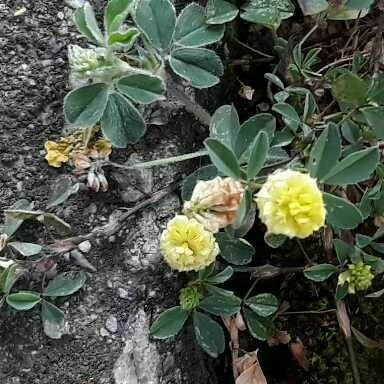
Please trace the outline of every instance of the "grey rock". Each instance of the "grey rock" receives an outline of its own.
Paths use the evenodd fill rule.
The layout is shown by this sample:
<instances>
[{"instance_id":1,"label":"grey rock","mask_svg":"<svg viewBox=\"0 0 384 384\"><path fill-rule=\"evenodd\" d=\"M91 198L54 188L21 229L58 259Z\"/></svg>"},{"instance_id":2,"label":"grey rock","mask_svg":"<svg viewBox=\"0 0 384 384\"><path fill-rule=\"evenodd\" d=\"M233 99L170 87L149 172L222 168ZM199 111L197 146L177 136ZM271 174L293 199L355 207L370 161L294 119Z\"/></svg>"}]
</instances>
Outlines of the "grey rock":
<instances>
[{"instance_id":1,"label":"grey rock","mask_svg":"<svg viewBox=\"0 0 384 384\"><path fill-rule=\"evenodd\" d=\"M110 332L112 333L116 333L118 328L118 323L116 317L112 315L110 315L107 319L105 324L105 328Z\"/></svg>"}]
</instances>

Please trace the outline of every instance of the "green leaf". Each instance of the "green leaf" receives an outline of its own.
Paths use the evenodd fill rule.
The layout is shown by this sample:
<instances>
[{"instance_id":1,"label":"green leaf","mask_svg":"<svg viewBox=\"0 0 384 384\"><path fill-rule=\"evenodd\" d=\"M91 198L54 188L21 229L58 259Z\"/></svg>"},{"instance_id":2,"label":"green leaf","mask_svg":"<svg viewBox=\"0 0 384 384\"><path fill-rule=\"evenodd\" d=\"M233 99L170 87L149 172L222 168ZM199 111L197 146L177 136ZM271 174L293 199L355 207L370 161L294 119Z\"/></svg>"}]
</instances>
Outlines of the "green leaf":
<instances>
[{"instance_id":1,"label":"green leaf","mask_svg":"<svg viewBox=\"0 0 384 384\"><path fill-rule=\"evenodd\" d=\"M219 295L215 294L217 295L212 295L204 298L200 303L198 308L205 310L205 311L218 316L229 316L235 314L239 312L241 307L241 299L233 295Z\"/></svg>"},{"instance_id":2,"label":"green leaf","mask_svg":"<svg viewBox=\"0 0 384 384\"><path fill-rule=\"evenodd\" d=\"M239 164L234 153L228 147L218 140L209 138L204 141L205 147L207 148L210 158L212 162L220 172L227 176L231 177L235 179L240 179L242 175L241 169Z\"/></svg>"},{"instance_id":3,"label":"green leaf","mask_svg":"<svg viewBox=\"0 0 384 384\"><path fill-rule=\"evenodd\" d=\"M22 311L31 309L41 301L41 300L40 296L36 293L34 292L30 292L25 291L21 292L10 294L6 297L6 301L8 305L15 309L19 311Z\"/></svg>"},{"instance_id":4,"label":"green leaf","mask_svg":"<svg viewBox=\"0 0 384 384\"><path fill-rule=\"evenodd\" d=\"M215 321L208 316L199 312L195 311L193 317L193 321L195 334L198 344L202 347L204 351L212 357L215 358L223 352L225 348L225 338L223 330L221 326Z\"/></svg>"},{"instance_id":5,"label":"green leaf","mask_svg":"<svg viewBox=\"0 0 384 384\"><path fill-rule=\"evenodd\" d=\"M374 2L374 0L347 0L346 5L347 8L359 10L363 10L369 8Z\"/></svg>"},{"instance_id":6,"label":"green leaf","mask_svg":"<svg viewBox=\"0 0 384 384\"><path fill-rule=\"evenodd\" d=\"M86 274L84 272L80 272L75 275L71 273L63 273L57 276L52 280L49 283L45 289L44 288L43 296L58 297L71 295L81 289L85 283L87 278Z\"/></svg>"},{"instance_id":7,"label":"green leaf","mask_svg":"<svg viewBox=\"0 0 384 384\"><path fill-rule=\"evenodd\" d=\"M225 232L220 232L216 234L216 238L219 245L220 251L221 256L228 262L232 264L239 265L243 265L247 264L252 261L252 258L255 254L255 250L253 246L243 239L238 239L233 237Z\"/></svg>"},{"instance_id":8,"label":"green leaf","mask_svg":"<svg viewBox=\"0 0 384 384\"><path fill-rule=\"evenodd\" d=\"M203 48L180 48L172 51L169 61L171 67L174 72L191 83L191 85L197 88L207 88L219 83L219 78L223 73L223 65L218 55L213 51Z\"/></svg>"},{"instance_id":9,"label":"green leaf","mask_svg":"<svg viewBox=\"0 0 384 384\"><path fill-rule=\"evenodd\" d=\"M337 268L333 265L329 264L318 264L305 269L304 272L305 277L309 279L317 282L321 282L326 280L336 272L337 272Z\"/></svg>"},{"instance_id":10,"label":"green leaf","mask_svg":"<svg viewBox=\"0 0 384 384\"><path fill-rule=\"evenodd\" d=\"M262 131L268 134L269 142L272 141L276 127L276 120L274 116L270 114L266 113L262 113L253 116L243 123L240 128L238 136L236 140L235 151L239 159L243 155L246 150L250 148L254 140L258 133ZM250 157L247 154L246 157Z\"/></svg>"},{"instance_id":11,"label":"green leaf","mask_svg":"<svg viewBox=\"0 0 384 384\"><path fill-rule=\"evenodd\" d=\"M231 21L235 19L239 11L236 6L231 3L227 1L221 0L209 0L206 9L206 22L209 24L223 24Z\"/></svg>"},{"instance_id":12,"label":"green leaf","mask_svg":"<svg viewBox=\"0 0 384 384\"><path fill-rule=\"evenodd\" d=\"M269 339L273 336L274 329L272 321L266 318L260 317L254 312L247 308L243 308L244 317L251 335L258 340L265 341Z\"/></svg>"},{"instance_id":13,"label":"green leaf","mask_svg":"<svg viewBox=\"0 0 384 384\"><path fill-rule=\"evenodd\" d=\"M148 39L157 49L165 51L169 48L173 36L176 23L176 12L172 3L168 0L139 0L136 9L135 20L136 24L142 31Z\"/></svg>"},{"instance_id":14,"label":"green leaf","mask_svg":"<svg viewBox=\"0 0 384 384\"><path fill-rule=\"evenodd\" d=\"M278 234L280 235L274 234L268 234L266 233L264 237L264 240L266 244L270 247L274 249L276 249L283 245L287 239L288 238L284 235Z\"/></svg>"},{"instance_id":15,"label":"green leaf","mask_svg":"<svg viewBox=\"0 0 384 384\"><path fill-rule=\"evenodd\" d=\"M250 158L247 169L247 179L250 180L254 179L258 175L262 168L266 160L269 148L269 141L268 136L264 131L260 131L257 136L251 149L251 153Z\"/></svg>"},{"instance_id":16,"label":"green leaf","mask_svg":"<svg viewBox=\"0 0 384 384\"><path fill-rule=\"evenodd\" d=\"M37 220L41 222L46 226L49 228L52 228L58 232L64 234L68 234L71 230L71 226L63 220L59 218L59 217L52 213L43 213L43 214L37 217Z\"/></svg>"},{"instance_id":17,"label":"green leaf","mask_svg":"<svg viewBox=\"0 0 384 384\"><path fill-rule=\"evenodd\" d=\"M127 51L133 47L133 46L140 34L140 32L137 28L131 27L124 31L120 32L115 32L108 36L108 45L114 48L121 49Z\"/></svg>"},{"instance_id":18,"label":"green leaf","mask_svg":"<svg viewBox=\"0 0 384 384\"><path fill-rule=\"evenodd\" d=\"M150 333L154 338L161 339L165 339L177 335L180 331L184 325L189 315L188 311L184 310L179 306L173 307L163 312L152 325L150 329Z\"/></svg>"},{"instance_id":19,"label":"green leaf","mask_svg":"<svg viewBox=\"0 0 384 384\"><path fill-rule=\"evenodd\" d=\"M353 204L346 200L342 198L328 193L324 193L323 195L327 213L326 219L328 223L337 228L342 229L354 229L363 221L363 217L359 209Z\"/></svg>"},{"instance_id":20,"label":"green leaf","mask_svg":"<svg viewBox=\"0 0 384 384\"><path fill-rule=\"evenodd\" d=\"M362 112L368 123L375 133L376 137L379 139L383 139L384 137L384 107L379 106L381 107L369 107L361 109Z\"/></svg>"},{"instance_id":21,"label":"green leaf","mask_svg":"<svg viewBox=\"0 0 384 384\"><path fill-rule=\"evenodd\" d=\"M234 272L232 267L228 266L225 269L215 275L205 278L205 282L212 284L222 284L224 283L231 278Z\"/></svg>"},{"instance_id":22,"label":"green leaf","mask_svg":"<svg viewBox=\"0 0 384 384\"><path fill-rule=\"evenodd\" d=\"M187 47L199 47L213 43L222 39L224 34L225 26L223 25L215 25L213 26L206 23L205 17L204 8L195 3L192 3L183 9L177 20L174 38L174 43Z\"/></svg>"},{"instance_id":23,"label":"green leaf","mask_svg":"<svg viewBox=\"0 0 384 384\"><path fill-rule=\"evenodd\" d=\"M368 179L375 170L379 161L379 152L376 146L355 152L349 155L336 164L330 172L323 178L322 182L332 185L345 185L354 184Z\"/></svg>"},{"instance_id":24,"label":"green leaf","mask_svg":"<svg viewBox=\"0 0 384 384\"><path fill-rule=\"evenodd\" d=\"M223 105L216 110L211 119L209 128L210 132L210 137L219 140L230 148L233 149L234 142L238 135L240 128L240 124L238 114L236 108L232 105Z\"/></svg>"},{"instance_id":25,"label":"green leaf","mask_svg":"<svg viewBox=\"0 0 384 384\"><path fill-rule=\"evenodd\" d=\"M45 300L42 300L42 319L46 321L48 321L55 324L63 324L64 320L64 313L57 307L53 304Z\"/></svg>"},{"instance_id":26,"label":"green leaf","mask_svg":"<svg viewBox=\"0 0 384 384\"><path fill-rule=\"evenodd\" d=\"M340 102L347 103L357 107L365 104L367 99L368 91L368 85L366 81L362 79L354 73L348 71L342 74L336 78L333 82L332 86L332 90L336 99Z\"/></svg>"},{"instance_id":27,"label":"green leaf","mask_svg":"<svg viewBox=\"0 0 384 384\"><path fill-rule=\"evenodd\" d=\"M266 317L270 316L277 311L279 304L278 299L273 295L269 293L259 294L259 295L248 298L245 302L256 314L262 317Z\"/></svg>"},{"instance_id":28,"label":"green leaf","mask_svg":"<svg viewBox=\"0 0 384 384\"><path fill-rule=\"evenodd\" d=\"M352 247L343 241L339 239L334 239L333 243L336 253L340 265L344 265L348 260L350 255L352 255L353 251L354 251Z\"/></svg>"},{"instance_id":29,"label":"green leaf","mask_svg":"<svg viewBox=\"0 0 384 384\"><path fill-rule=\"evenodd\" d=\"M191 199L193 191L198 181L202 180L205 181L210 180L214 178L218 175L217 168L213 165L209 165L200 168L191 174L184 178L183 182L181 195L183 200L187 201Z\"/></svg>"},{"instance_id":30,"label":"green leaf","mask_svg":"<svg viewBox=\"0 0 384 384\"><path fill-rule=\"evenodd\" d=\"M52 188L52 193L49 198L47 208L51 208L59 205L66 201L71 195L75 194L79 191L80 183L73 184L73 178L67 175L63 175L63 176L56 179Z\"/></svg>"},{"instance_id":31,"label":"green leaf","mask_svg":"<svg viewBox=\"0 0 384 384\"><path fill-rule=\"evenodd\" d=\"M275 8L263 8L259 9L255 8L251 8L240 14L240 17L245 20L252 23L259 24L263 26L267 27L273 30L277 30L280 25L281 21L281 16L279 11Z\"/></svg>"},{"instance_id":32,"label":"green leaf","mask_svg":"<svg viewBox=\"0 0 384 384\"><path fill-rule=\"evenodd\" d=\"M285 103L277 103L272 106L272 110L280 114L281 115L284 122L294 133L298 130L300 122L300 118L298 114L294 108L289 104Z\"/></svg>"},{"instance_id":33,"label":"green leaf","mask_svg":"<svg viewBox=\"0 0 384 384\"><path fill-rule=\"evenodd\" d=\"M78 128L84 128L93 127L102 117L108 101L108 85L101 83L96 83L75 89L67 94L64 100L64 113L68 122L74 125Z\"/></svg>"},{"instance_id":34,"label":"green leaf","mask_svg":"<svg viewBox=\"0 0 384 384\"><path fill-rule=\"evenodd\" d=\"M133 3L133 0L109 0L109 1L105 9L104 16L104 25L105 29L110 37L112 33L118 31L127 17Z\"/></svg>"},{"instance_id":35,"label":"green leaf","mask_svg":"<svg viewBox=\"0 0 384 384\"><path fill-rule=\"evenodd\" d=\"M0 274L0 292L5 293L3 294L8 294L11 290L16 281L22 276L25 271L21 270L18 264L14 263L10 265Z\"/></svg>"},{"instance_id":36,"label":"green leaf","mask_svg":"<svg viewBox=\"0 0 384 384\"><path fill-rule=\"evenodd\" d=\"M253 202L253 197L251 192L247 190L245 192L239 208L237 212L235 222L230 226L234 230L233 233L235 237L242 237L246 235L250 231L254 224L256 215L256 205L254 201Z\"/></svg>"},{"instance_id":37,"label":"green leaf","mask_svg":"<svg viewBox=\"0 0 384 384\"><path fill-rule=\"evenodd\" d=\"M335 299L338 300L343 300L348 294L348 283L346 283L341 286L342 285L337 285L335 295Z\"/></svg>"},{"instance_id":38,"label":"green leaf","mask_svg":"<svg viewBox=\"0 0 384 384\"><path fill-rule=\"evenodd\" d=\"M44 330L45 334L49 337L55 339L60 339L62 335L65 324L65 317L63 312L57 307L53 304L47 301L43 300L42 299L41 317L43 322Z\"/></svg>"},{"instance_id":39,"label":"green leaf","mask_svg":"<svg viewBox=\"0 0 384 384\"><path fill-rule=\"evenodd\" d=\"M13 242L8 243L9 246L18 252L22 255L26 257L35 255L41 252L42 248L43 247L37 244L23 242L15 241Z\"/></svg>"},{"instance_id":40,"label":"green leaf","mask_svg":"<svg viewBox=\"0 0 384 384\"><path fill-rule=\"evenodd\" d=\"M357 247L361 248L362 249L368 246L372 243L373 240L372 237L360 234L356 234L355 239L356 239L356 243Z\"/></svg>"},{"instance_id":41,"label":"green leaf","mask_svg":"<svg viewBox=\"0 0 384 384\"><path fill-rule=\"evenodd\" d=\"M136 108L132 105L130 101L118 93L116 92L110 94L101 122L101 128L104 136L111 142L114 147L120 148L124 148L129 144L134 144L143 136L146 130L146 125L141 115Z\"/></svg>"},{"instance_id":42,"label":"green leaf","mask_svg":"<svg viewBox=\"0 0 384 384\"><path fill-rule=\"evenodd\" d=\"M98 26L92 6L87 2L86 2L83 7L77 9L74 14L74 22L78 29L84 36L88 38L88 40L97 45L104 45L104 38Z\"/></svg>"},{"instance_id":43,"label":"green leaf","mask_svg":"<svg viewBox=\"0 0 384 384\"><path fill-rule=\"evenodd\" d=\"M264 77L276 86L281 89L284 90L285 88L284 84L280 78L276 75L272 73L266 73L265 72ZM287 93L288 95L289 97L289 93Z\"/></svg>"},{"instance_id":44,"label":"green leaf","mask_svg":"<svg viewBox=\"0 0 384 384\"><path fill-rule=\"evenodd\" d=\"M164 99L165 88L165 84L163 80L159 77L154 75L141 73L139 74L132 74L119 79L116 85L119 92L120 92L135 102L144 104L148 104L158 100Z\"/></svg>"},{"instance_id":45,"label":"green leaf","mask_svg":"<svg viewBox=\"0 0 384 384\"><path fill-rule=\"evenodd\" d=\"M329 124L323 131L313 146L309 156L308 169L311 176L318 179L321 179L328 174L337 162L341 154L341 140L338 128L335 124Z\"/></svg>"},{"instance_id":46,"label":"green leaf","mask_svg":"<svg viewBox=\"0 0 384 384\"><path fill-rule=\"evenodd\" d=\"M328 9L329 5L327 1L325 0L298 0L299 5L304 15L305 16L310 15L314 15L322 12Z\"/></svg>"},{"instance_id":47,"label":"green leaf","mask_svg":"<svg viewBox=\"0 0 384 384\"><path fill-rule=\"evenodd\" d=\"M5 212L5 217L4 224L1 230L10 237L11 236L16 232L19 227L20 227L24 220L20 218L16 218L12 217ZM8 209L13 210L24 210L29 211L33 209L34 204L29 202L28 200L22 199L17 201Z\"/></svg>"}]
</instances>

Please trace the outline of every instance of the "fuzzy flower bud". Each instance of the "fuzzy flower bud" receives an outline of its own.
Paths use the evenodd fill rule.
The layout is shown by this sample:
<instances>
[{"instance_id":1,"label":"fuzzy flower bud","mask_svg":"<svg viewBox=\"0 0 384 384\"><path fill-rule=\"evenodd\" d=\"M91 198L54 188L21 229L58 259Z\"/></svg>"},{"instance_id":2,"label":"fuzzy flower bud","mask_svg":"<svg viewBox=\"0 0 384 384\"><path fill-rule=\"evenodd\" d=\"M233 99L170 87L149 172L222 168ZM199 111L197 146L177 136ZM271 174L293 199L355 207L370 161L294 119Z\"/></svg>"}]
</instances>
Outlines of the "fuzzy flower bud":
<instances>
[{"instance_id":1,"label":"fuzzy flower bud","mask_svg":"<svg viewBox=\"0 0 384 384\"><path fill-rule=\"evenodd\" d=\"M179 296L180 306L185 310L191 310L195 308L199 305L202 295L198 287L192 286L191 287L187 287L182 289Z\"/></svg>"},{"instance_id":2,"label":"fuzzy flower bud","mask_svg":"<svg viewBox=\"0 0 384 384\"><path fill-rule=\"evenodd\" d=\"M163 231L160 241L160 248L164 256L165 260L171 268L180 271L184 271L199 270L204 268L214 262L219 252L219 248L212 233L204 228L203 225L195 220L182 215L178 215L167 224L167 229Z\"/></svg>"},{"instance_id":3,"label":"fuzzy flower bud","mask_svg":"<svg viewBox=\"0 0 384 384\"><path fill-rule=\"evenodd\" d=\"M305 238L309 236L315 231L324 226L326 213L324 205L322 193L319 189L315 180L308 175L296 171L288 170L280 170L268 176L267 180L256 196L255 200L258 206L260 219L267 227L267 233L272 234L281 234L291 238L296 237L301 238Z\"/></svg>"},{"instance_id":4,"label":"fuzzy flower bud","mask_svg":"<svg viewBox=\"0 0 384 384\"><path fill-rule=\"evenodd\" d=\"M91 49L83 48L79 46L75 45L70 45L68 49L68 60L72 71L79 73L85 73L88 71L92 71L98 68L100 64L100 60L102 57L96 49Z\"/></svg>"},{"instance_id":5,"label":"fuzzy flower bud","mask_svg":"<svg viewBox=\"0 0 384 384\"><path fill-rule=\"evenodd\" d=\"M348 291L350 294L354 294L358 291L366 290L371 286L374 276L371 270L371 266L367 265L362 262L359 262L355 264L349 264L348 269L340 274L338 278L338 285L342 286L346 283L348 283Z\"/></svg>"},{"instance_id":6,"label":"fuzzy flower bud","mask_svg":"<svg viewBox=\"0 0 384 384\"><path fill-rule=\"evenodd\" d=\"M183 213L187 216L196 220L201 223L204 227L214 233L218 232L220 228L224 228L234 222L244 193L244 188L240 182L229 178L216 177L212 180L206 181L199 181L194 188L192 195L191 200L184 203Z\"/></svg>"}]
</instances>

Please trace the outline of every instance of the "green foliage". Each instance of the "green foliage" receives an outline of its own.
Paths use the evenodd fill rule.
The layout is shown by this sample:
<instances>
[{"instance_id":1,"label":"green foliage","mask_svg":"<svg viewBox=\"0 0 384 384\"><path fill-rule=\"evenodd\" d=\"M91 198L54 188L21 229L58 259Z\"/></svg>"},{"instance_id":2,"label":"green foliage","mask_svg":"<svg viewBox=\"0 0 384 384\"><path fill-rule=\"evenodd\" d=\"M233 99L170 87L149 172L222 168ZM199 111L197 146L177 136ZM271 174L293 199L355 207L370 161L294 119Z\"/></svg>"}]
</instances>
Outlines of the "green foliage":
<instances>
[{"instance_id":1,"label":"green foliage","mask_svg":"<svg viewBox=\"0 0 384 384\"><path fill-rule=\"evenodd\" d=\"M211 25L218 25L226 23L231 21L236 18L239 12L236 6L229 2L224 0L208 0L206 11L206 22Z\"/></svg>"},{"instance_id":2,"label":"green foliage","mask_svg":"<svg viewBox=\"0 0 384 384\"><path fill-rule=\"evenodd\" d=\"M218 233L216 236L221 252L221 256L228 262L232 264L238 265L242 265L250 263L255 253L254 247L244 239L237 239L226 233Z\"/></svg>"},{"instance_id":3,"label":"green foliage","mask_svg":"<svg viewBox=\"0 0 384 384\"><path fill-rule=\"evenodd\" d=\"M154 337L158 339L163 339L171 337L177 335L180 331L185 323L189 315L188 311L184 310L180 307L173 307L163 312L158 318L152 325L150 330L150 334Z\"/></svg>"},{"instance_id":4,"label":"green foliage","mask_svg":"<svg viewBox=\"0 0 384 384\"><path fill-rule=\"evenodd\" d=\"M273 324L271 320L267 318L258 316L254 311L250 309L245 307L243 310L243 312L249 331L252 336L258 340L264 341L270 339L273 335L274 329Z\"/></svg>"},{"instance_id":5,"label":"green foliage","mask_svg":"<svg viewBox=\"0 0 384 384\"><path fill-rule=\"evenodd\" d=\"M206 88L217 84L223 72L223 66L220 59L211 49L199 48L219 41L224 35L224 26L219 23L215 25L207 23L204 8L196 4L192 4L185 8L177 18L171 0L110 0L105 8L104 17L104 33L100 30L91 5L87 2L76 10L74 17L77 28L91 43L98 46L87 49L76 48L71 50L70 60L73 79L76 79L75 89L68 94L64 101L64 110L67 121L71 126L78 128L90 128L101 122L103 134L117 147L125 147L138 141L145 133L145 124L140 111L131 103L148 104L163 99L166 91L165 82L166 75L163 70L168 62L173 71L197 88ZM232 16L226 11L218 16L220 21ZM91 84L83 85L85 80Z\"/></svg>"},{"instance_id":6,"label":"green foliage","mask_svg":"<svg viewBox=\"0 0 384 384\"><path fill-rule=\"evenodd\" d=\"M277 30L283 20L292 16L294 11L294 6L290 0L249 0L243 8L244 12L239 16L244 20L267 27L272 29Z\"/></svg>"},{"instance_id":7,"label":"green foliage","mask_svg":"<svg viewBox=\"0 0 384 384\"><path fill-rule=\"evenodd\" d=\"M326 280L331 276L337 271L337 269L334 265L328 264L318 264L305 269L304 272L305 277L309 279L317 282L321 282Z\"/></svg>"},{"instance_id":8,"label":"green foliage","mask_svg":"<svg viewBox=\"0 0 384 384\"><path fill-rule=\"evenodd\" d=\"M225 338L224 333L220 325L215 321L208 316L202 313L195 311L193 315L193 322L196 340L206 353L215 358L223 352L225 347Z\"/></svg>"},{"instance_id":9,"label":"green foliage","mask_svg":"<svg viewBox=\"0 0 384 384\"><path fill-rule=\"evenodd\" d=\"M276 312L278 308L279 304L278 299L274 295L267 293L261 294L248 298L245 302L247 306L259 316L266 317L270 316Z\"/></svg>"}]
</instances>

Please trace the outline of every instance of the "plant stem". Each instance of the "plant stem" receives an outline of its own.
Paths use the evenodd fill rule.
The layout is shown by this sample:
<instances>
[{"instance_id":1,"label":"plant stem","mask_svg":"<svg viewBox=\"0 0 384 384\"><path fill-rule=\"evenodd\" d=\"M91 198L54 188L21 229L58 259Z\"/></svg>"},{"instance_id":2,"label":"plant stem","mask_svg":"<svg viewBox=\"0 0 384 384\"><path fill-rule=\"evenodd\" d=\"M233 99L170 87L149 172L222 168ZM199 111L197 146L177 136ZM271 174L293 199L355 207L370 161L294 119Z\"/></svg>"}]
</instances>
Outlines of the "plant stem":
<instances>
[{"instance_id":1,"label":"plant stem","mask_svg":"<svg viewBox=\"0 0 384 384\"><path fill-rule=\"evenodd\" d=\"M175 163L192 159L199 157L207 156L208 152L205 150L200 150L200 151L172 157L145 162L138 163L130 165L125 165L109 161L104 162L105 165L110 165L117 168L125 169L129 170L136 169L150 168L156 166L163 166Z\"/></svg>"},{"instance_id":2,"label":"plant stem","mask_svg":"<svg viewBox=\"0 0 384 384\"><path fill-rule=\"evenodd\" d=\"M353 345L352 337L350 336L345 338L351 362L353 375L355 384L361 384L361 381L359 372L357 364L356 355L354 350Z\"/></svg>"},{"instance_id":3,"label":"plant stem","mask_svg":"<svg viewBox=\"0 0 384 384\"><path fill-rule=\"evenodd\" d=\"M315 311L317 310L299 311L289 311L279 314L280 316L287 315L292 315L311 314L315 314L313 315L322 314L332 313L336 312L336 309L329 309L327 310L323 310Z\"/></svg>"},{"instance_id":4,"label":"plant stem","mask_svg":"<svg viewBox=\"0 0 384 384\"><path fill-rule=\"evenodd\" d=\"M297 242L302 253L305 257L307 261L311 264L313 264L313 262L310 258L303 246L301 241L298 239L297 238Z\"/></svg>"}]
</instances>

